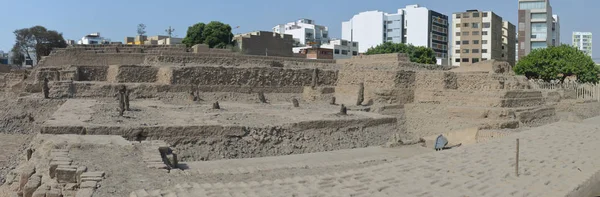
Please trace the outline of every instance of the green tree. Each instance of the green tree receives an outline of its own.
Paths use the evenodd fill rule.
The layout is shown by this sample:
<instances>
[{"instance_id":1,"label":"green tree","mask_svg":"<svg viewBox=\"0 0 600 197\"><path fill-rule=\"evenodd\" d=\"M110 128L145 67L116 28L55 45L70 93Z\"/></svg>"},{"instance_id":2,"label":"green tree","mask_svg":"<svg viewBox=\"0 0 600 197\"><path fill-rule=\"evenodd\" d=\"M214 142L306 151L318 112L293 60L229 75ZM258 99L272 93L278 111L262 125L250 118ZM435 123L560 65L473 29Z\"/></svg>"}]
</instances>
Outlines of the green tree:
<instances>
[{"instance_id":1,"label":"green tree","mask_svg":"<svg viewBox=\"0 0 600 197\"><path fill-rule=\"evenodd\" d=\"M425 47L416 47L412 45L408 45L401 43L386 42L382 44L367 50L366 55L380 54L397 53L406 53L409 57L411 62L421 63L426 64L434 64L437 62L436 60L434 51L432 49Z\"/></svg>"},{"instance_id":2,"label":"green tree","mask_svg":"<svg viewBox=\"0 0 600 197\"><path fill-rule=\"evenodd\" d=\"M198 23L188 28L186 35L182 42L187 46L190 47L197 44L205 44L212 48L226 48L225 45L231 45L231 39L233 38L233 34L231 32L232 29L231 26L217 21L213 21L207 24L202 23Z\"/></svg>"},{"instance_id":3,"label":"green tree","mask_svg":"<svg viewBox=\"0 0 600 197\"><path fill-rule=\"evenodd\" d=\"M185 38L182 41L182 43L186 44L187 47L190 47L197 44L202 44L204 39L203 35L204 29L206 25L203 23L198 23L194 25L189 27L188 28Z\"/></svg>"},{"instance_id":4,"label":"green tree","mask_svg":"<svg viewBox=\"0 0 600 197\"><path fill-rule=\"evenodd\" d=\"M569 76L577 76L578 82L585 83L590 82L595 83L599 81L598 76L599 70L592 59L583 52L576 48L568 45L562 45L555 47L552 46L547 48L534 50L526 56L520 59L516 66L513 69L516 74L524 75L528 78L533 79L541 79L545 81L558 80L562 82Z\"/></svg>"},{"instance_id":5,"label":"green tree","mask_svg":"<svg viewBox=\"0 0 600 197\"><path fill-rule=\"evenodd\" d=\"M48 56L53 48L63 48L68 47L61 33L53 30L49 30L42 26L34 26L34 27L15 30L14 32L16 39L15 43L12 50L17 55L21 54L27 58L31 58L33 54L35 54L37 63L44 56Z\"/></svg>"},{"instance_id":6,"label":"green tree","mask_svg":"<svg viewBox=\"0 0 600 197\"><path fill-rule=\"evenodd\" d=\"M11 60L12 64L17 65L20 67L25 61L25 57L23 53L17 45L14 45L11 51L13 54L11 58Z\"/></svg>"},{"instance_id":7,"label":"green tree","mask_svg":"<svg viewBox=\"0 0 600 197\"><path fill-rule=\"evenodd\" d=\"M209 45L210 49L216 46L221 43L228 45L231 43L231 38L233 38L233 34L231 32L232 29L231 26L217 21L213 21L209 23L208 23L205 28L203 34L204 38L204 42L202 43Z\"/></svg>"}]
</instances>

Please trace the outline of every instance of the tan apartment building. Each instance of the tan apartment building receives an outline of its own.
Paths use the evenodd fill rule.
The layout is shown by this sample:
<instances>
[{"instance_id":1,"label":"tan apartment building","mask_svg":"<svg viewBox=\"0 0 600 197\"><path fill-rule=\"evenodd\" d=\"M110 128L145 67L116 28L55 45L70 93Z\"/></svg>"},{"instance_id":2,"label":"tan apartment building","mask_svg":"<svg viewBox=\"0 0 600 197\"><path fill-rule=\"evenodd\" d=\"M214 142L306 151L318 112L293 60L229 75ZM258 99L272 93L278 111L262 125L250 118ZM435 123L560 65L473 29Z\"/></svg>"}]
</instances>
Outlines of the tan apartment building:
<instances>
[{"instance_id":1,"label":"tan apartment building","mask_svg":"<svg viewBox=\"0 0 600 197\"><path fill-rule=\"evenodd\" d=\"M451 61L453 66L461 66L488 60L497 60L506 61L513 65L515 64L515 51L516 27L508 21L504 21L501 17L490 11L467 10L466 12L454 13L452 25L452 37L451 48L452 52Z\"/></svg>"}]
</instances>

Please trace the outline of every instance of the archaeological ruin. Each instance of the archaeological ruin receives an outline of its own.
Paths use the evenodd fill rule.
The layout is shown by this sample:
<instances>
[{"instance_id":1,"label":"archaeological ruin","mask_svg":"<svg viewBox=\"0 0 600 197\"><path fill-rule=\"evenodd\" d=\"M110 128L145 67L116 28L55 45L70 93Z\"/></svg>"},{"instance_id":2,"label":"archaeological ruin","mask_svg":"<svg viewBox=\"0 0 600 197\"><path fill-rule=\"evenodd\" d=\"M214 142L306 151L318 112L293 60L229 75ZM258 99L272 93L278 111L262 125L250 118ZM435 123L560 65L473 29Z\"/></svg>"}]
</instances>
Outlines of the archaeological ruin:
<instances>
[{"instance_id":1,"label":"archaeological ruin","mask_svg":"<svg viewBox=\"0 0 600 197\"><path fill-rule=\"evenodd\" d=\"M600 195L600 173L597 141L600 137L600 92L585 86L570 88L546 88L513 73L509 63L492 60L458 68L414 63L404 54L363 55L343 60L319 60L259 55L245 55L224 50L192 49L177 45L76 45L54 51L31 70L17 70L0 73L2 110L0 147L0 196L19 197L72 197L248 196L589 196ZM445 136L451 149L436 151L433 144L439 135Z\"/></svg>"}]
</instances>

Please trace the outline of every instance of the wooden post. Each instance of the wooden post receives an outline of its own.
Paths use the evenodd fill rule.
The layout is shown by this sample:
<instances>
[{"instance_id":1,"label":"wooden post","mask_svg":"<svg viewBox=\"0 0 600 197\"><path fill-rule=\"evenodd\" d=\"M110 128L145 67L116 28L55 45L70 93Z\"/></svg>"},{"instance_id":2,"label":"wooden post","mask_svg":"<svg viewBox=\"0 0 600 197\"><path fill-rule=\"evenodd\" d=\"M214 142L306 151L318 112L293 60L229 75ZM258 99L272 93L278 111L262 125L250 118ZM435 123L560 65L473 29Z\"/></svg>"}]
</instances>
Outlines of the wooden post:
<instances>
[{"instance_id":1,"label":"wooden post","mask_svg":"<svg viewBox=\"0 0 600 197\"><path fill-rule=\"evenodd\" d=\"M515 171L517 178L519 175L519 139L516 139L516 160Z\"/></svg>"}]
</instances>

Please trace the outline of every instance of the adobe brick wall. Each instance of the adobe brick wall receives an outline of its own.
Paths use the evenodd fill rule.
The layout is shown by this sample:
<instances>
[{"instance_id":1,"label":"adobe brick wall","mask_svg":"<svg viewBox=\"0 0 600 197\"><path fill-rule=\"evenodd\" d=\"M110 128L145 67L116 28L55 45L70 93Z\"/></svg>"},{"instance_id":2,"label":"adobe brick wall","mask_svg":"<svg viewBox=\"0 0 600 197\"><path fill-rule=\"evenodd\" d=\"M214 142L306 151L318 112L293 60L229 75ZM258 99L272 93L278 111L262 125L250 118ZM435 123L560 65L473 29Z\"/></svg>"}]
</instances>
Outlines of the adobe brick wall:
<instances>
[{"instance_id":1,"label":"adobe brick wall","mask_svg":"<svg viewBox=\"0 0 600 197\"><path fill-rule=\"evenodd\" d=\"M78 75L77 80L80 81L106 81L107 71L108 73L108 67L104 66L76 66L77 68L77 73Z\"/></svg>"},{"instance_id":2,"label":"adobe brick wall","mask_svg":"<svg viewBox=\"0 0 600 197\"><path fill-rule=\"evenodd\" d=\"M254 87L286 87L293 86L298 87L311 85L313 69L295 69L273 68L261 68L257 67L251 68L221 67L172 67L172 83L177 85L182 84L215 85L249 86ZM318 86L334 86L337 80L337 73L333 70L320 70L318 78Z\"/></svg>"},{"instance_id":3,"label":"adobe brick wall","mask_svg":"<svg viewBox=\"0 0 600 197\"><path fill-rule=\"evenodd\" d=\"M250 55L276 56L287 57L292 57L293 55L292 46L293 48L293 39L290 35L280 34L269 32L261 31L239 36L235 38L242 53Z\"/></svg>"},{"instance_id":4,"label":"adobe brick wall","mask_svg":"<svg viewBox=\"0 0 600 197\"><path fill-rule=\"evenodd\" d=\"M151 66L126 65L110 65L108 69L107 81L114 83L153 83L157 81L157 75L159 68Z\"/></svg>"}]
</instances>

